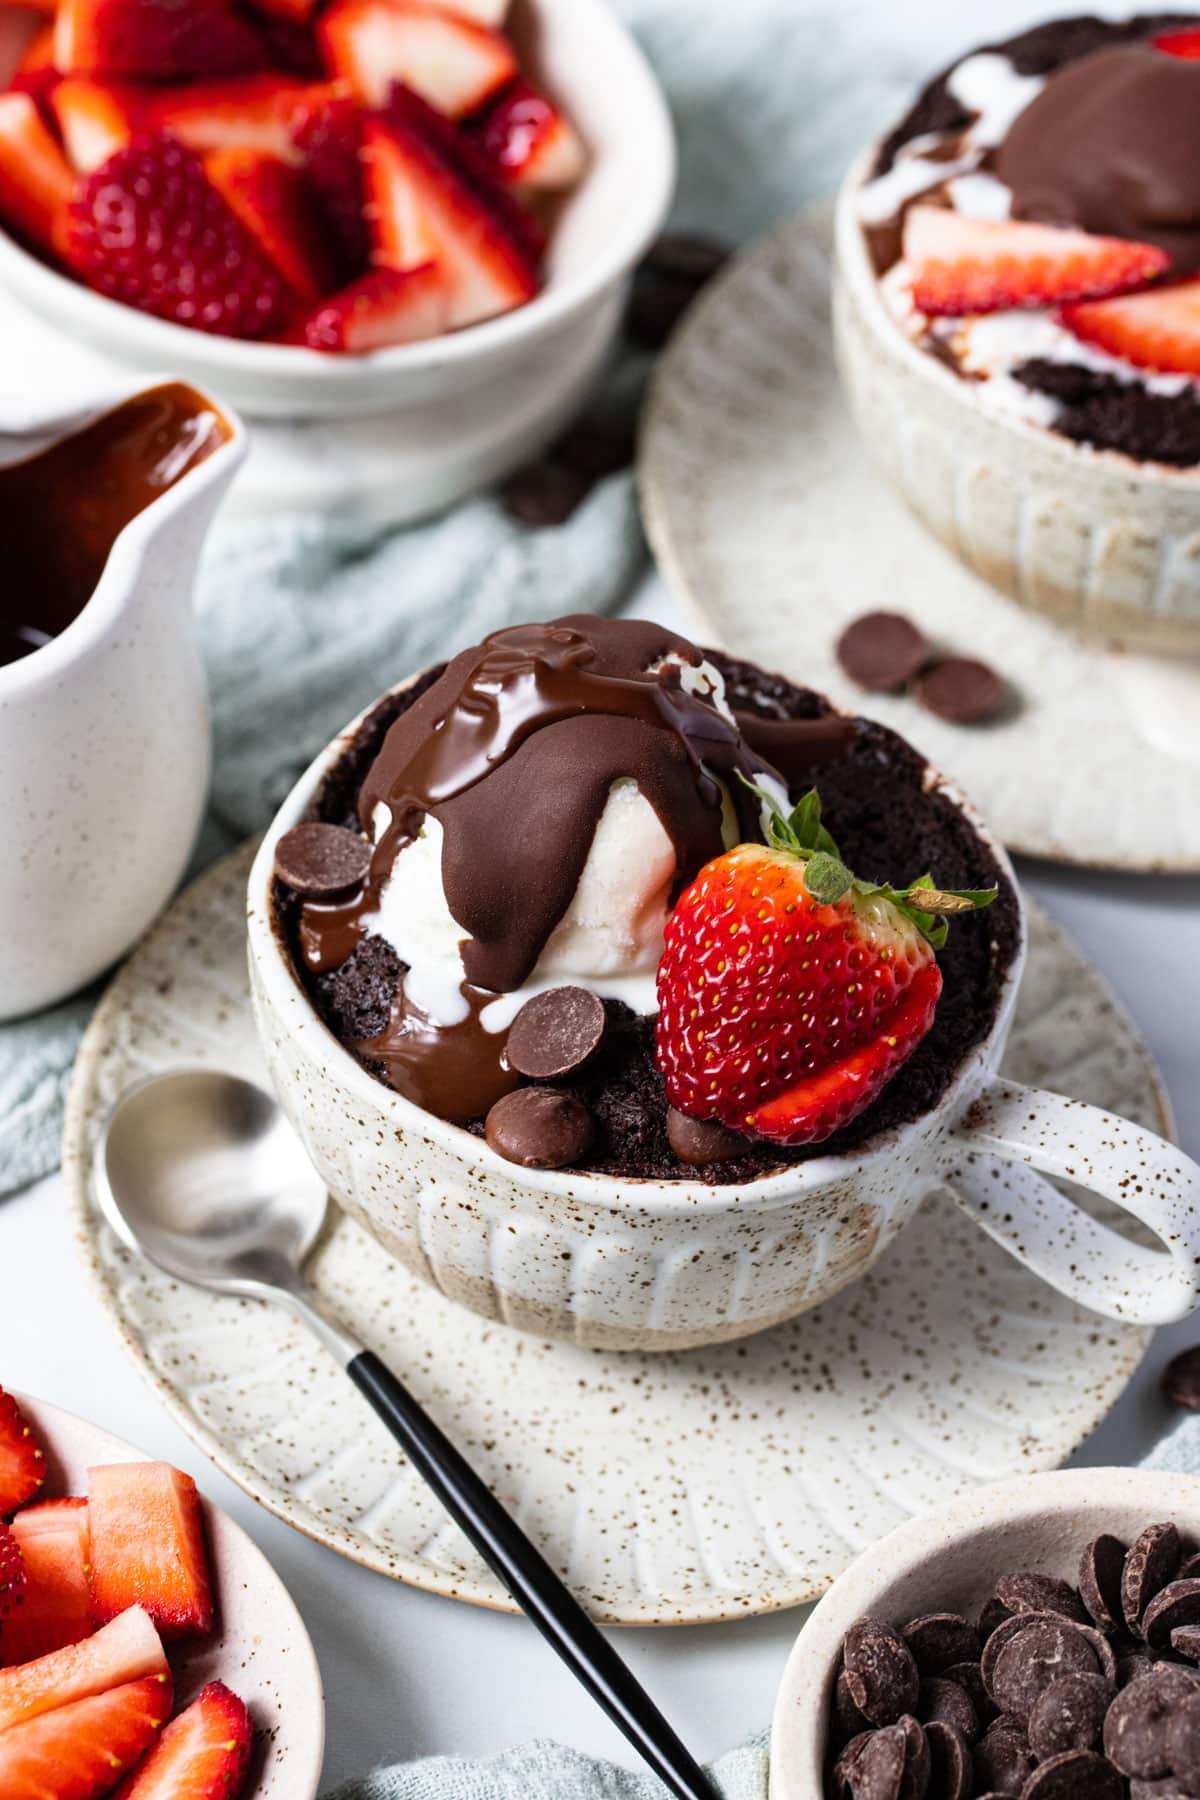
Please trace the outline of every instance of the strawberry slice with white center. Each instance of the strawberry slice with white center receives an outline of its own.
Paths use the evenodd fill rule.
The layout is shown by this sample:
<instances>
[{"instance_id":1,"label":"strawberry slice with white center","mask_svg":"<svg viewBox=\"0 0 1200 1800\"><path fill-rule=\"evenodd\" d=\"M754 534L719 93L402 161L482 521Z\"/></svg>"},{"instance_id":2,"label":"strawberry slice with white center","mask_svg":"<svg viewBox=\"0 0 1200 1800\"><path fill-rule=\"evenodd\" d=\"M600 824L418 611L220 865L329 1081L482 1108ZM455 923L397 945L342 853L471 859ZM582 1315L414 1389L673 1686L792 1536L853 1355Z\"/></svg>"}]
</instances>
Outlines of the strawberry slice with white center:
<instances>
[{"instance_id":1,"label":"strawberry slice with white center","mask_svg":"<svg viewBox=\"0 0 1200 1800\"><path fill-rule=\"evenodd\" d=\"M166 1677L169 1669L159 1636L145 1609L134 1606L87 1639L20 1666L0 1670L0 1734L53 1709L146 1677Z\"/></svg>"},{"instance_id":2,"label":"strawberry slice with white center","mask_svg":"<svg viewBox=\"0 0 1200 1800\"><path fill-rule=\"evenodd\" d=\"M158 1736L170 1715L174 1691L169 1674L134 1681L100 1694L68 1703L5 1731L0 1749L4 1800L101 1800L121 1777L135 1767Z\"/></svg>"},{"instance_id":3,"label":"strawberry slice with white center","mask_svg":"<svg viewBox=\"0 0 1200 1800\"><path fill-rule=\"evenodd\" d=\"M1061 322L1079 339L1137 366L1158 371L1200 376L1200 276L1130 296L1064 307Z\"/></svg>"},{"instance_id":4,"label":"strawberry slice with white center","mask_svg":"<svg viewBox=\"0 0 1200 1800\"><path fill-rule=\"evenodd\" d=\"M0 1667L30 1662L91 1636L93 1629L90 1590L87 1573L88 1542L87 1503L79 1497L41 1502L24 1508L12 1522L11 1535L23 1561L26 1579L23 1601L0 1625Z\"/></svg>"},{"instance_id":5,"label":"strawberry slice with white center","mask_svg":"<svg viewBox=\"0 0 1200 1800\"><path fill-rule=\"evenodd\" d=\"M71 195L74 185L70 167L40 115L36 103L26 92L0 93L0 221L43 250L54 251L56 223ZM4 1416L0 1397L0 1515L14 1507L6 1498L4 1481L6 1449Z\"/></svg>"},{"instance_id":6,"label":"strawberry slice with white center","mask_svg":"<svg viewBox=\"0 0 1200 1800\"><path fill-rule=\"evenodd\" d=\"M485 116L479 134L480 146L497 175L507 183L538 189L570 189L583 176L587 156L578 133L552 102L529 83L519 79L504 94Z\"/></svg>"},{"instance_id":7,"label":"strawberry slice with white center","mask_svg":"<svg viewBox=\"0 0 1200 1800\"><path fill-rule=\"evenodd\" d=\"M169 132L199 154L231 149L254 150L293 161L299 160L293 141L294 126L306 108L317 107L346 93L345 87L332 83L307 83L276 74L269 74L187 85L146 95L145 123Z\"/></svg>"},{"instance_id":8,"label":"strawberry slice with white center","mask_svg":"<svg viewBox=\"0 0 1200 1800\"><path fill-rule=\"evenodd\" d=\"M313 302L332 287L336 279L331 256L321 231L318 216L303 175L296 168L276 157L250 149L228 149L205 159L205 172L211 182L299 299Z\"/></svg>"},{"instance_id":9,"label":"strawberry slice with white center","mask_svg":"<svg viewBox=\"0 0 1200 1800\"><path fill-rule=\"evenodd\" d=\"M1035 223L974 219L948 209L919 204L909 210L904 225L903 256L911 272L914 305L926 315L959 316L1108 296L1143 287L1165 273L1171 264L1168 255L1156 246Z\"/></svg>"},{"instance_id":10,"label":"strawberry slice with white center","mask_svg":"<svg viewBox=\"0 0 1200 1800\"><path fill-rule=\"evenodd\" d=\"M253 1741L252 1724L245 1704L221 1682L206 1685L194 1703L169 1724L145 1761L118 1789L112 1800L236 1800L244 1787Z\"/></svg>"},{"instance_id":11,"label":"strawberry slice with white center","mask_svg":"<svg viewBox=\"0 0 1200 1800\"><path fill-rule=\"evenodd\" d=\"M519 73L513 48L501 34L460 14L416 0L334 0L319 20L318 33L330 71L350 80L360 101L371 107L383 106L394 83L401 81L448 116L459 118L478 111Z\"/></svg>"},{"instance_id":12,"label":"strawberry slice with white center","mask_svg":"<svg viewBox=\"0 0 1200 1800\"><path fill-rule=\"evenodd\" d=\"M71 165L77 172L90 173L129 143L137 127L137 101L131 90L81 77L67 77L58 82L49 99Z\"/></svg>"},{"instance_id":13,"label":"strawberry slice with white center","mask_svg":"<svg viewBox=\"0 0 1200 1800\"><path fill-rule=\"evenodd\" d=\"M309 348L322 351L360 354L438 336L446 329L448 307L446 290L437 266L431 263L406 271L382 268L372 270L345 288L321 301L304 323L303 338Z\"/></svg>"},{"instance_id":14,"label":"strawberry slice with white center","mask_svg":"<svg viewBox=\"0 0 1200 1800\"><path fill-rule=\"evenodd\" d=\"M53 24L37 25L37 15L31 13L24 16L33 22L34 29L26 41L14 66L11 62L11 39L7 20L0 35L0 68L11 68L11 77L6 85L37 98L47 96L60 78L54 63ZM10 13L9 18L22 15Z\"/></svg>"},{"instance_id":15,"label":"strawberry slice with white center","mask_svg":"<svg viewBox=\"0 0 1200 1800\"><path fill-rule=\"evenodd\" d=\"M146 1608L164 1636L176 1637L190 1633L206 1634L213 1625L213 1603L198 1493L192 1478L164 1463L129 1463L92 1468L88 1480L93 1608L97 1621L107 1621L136 1603Z\"/></svg>"}]
</instances>

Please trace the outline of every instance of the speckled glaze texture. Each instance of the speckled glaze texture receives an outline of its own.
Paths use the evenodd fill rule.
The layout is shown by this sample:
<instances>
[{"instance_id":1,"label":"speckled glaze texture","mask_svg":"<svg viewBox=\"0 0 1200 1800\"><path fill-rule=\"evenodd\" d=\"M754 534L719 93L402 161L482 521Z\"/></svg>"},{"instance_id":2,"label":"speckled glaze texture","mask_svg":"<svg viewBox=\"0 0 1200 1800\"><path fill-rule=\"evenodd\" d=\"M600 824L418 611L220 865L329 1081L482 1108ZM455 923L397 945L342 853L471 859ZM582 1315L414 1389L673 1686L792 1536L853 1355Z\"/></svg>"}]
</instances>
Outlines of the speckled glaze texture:
<instances>
[{"instance_id":1,"label":"speckled glaze texture","mask_svg":"<svg viewBox=\"0 0 1200 1800\"><path fill-rule=\"evenodd\" d=\"M744 1185L710 1188L695 1180L635 1181L580 1172L520 1170L461 1128L437 1119L367 1073L332 1036L297 981L271 918L274 844L307 813L326 773L359 726L354 720L301 777L265 836L249 880L248 919L252 998L270 1074L285 1109L337 1202L410 1271L489 1319L591 1348L670 1351L751 1335L823 1302L870 1268L946 1167L955 1171L965 1207L1012 1252L1073 1296L1113 1316L1148 1324L1183 1316L1200 1300L1200 1169L1163 1141L1082 1108L1067 1121L1056 1096L1018 1091L1001 1130L992 1130L971 1105L994 1096L990 1083L1004 1050L1023 959L1019 952L1003 986L991 1032L959 1067L937 1109L851 1154L817 1158ZM1033 1171L1059 1172L1078 1148L1079 1182L1126 1206L1161 1235L1170 1256L1137 1247L1095 1223ZM986 1203L999 1168L1010 1165L1000 1221Z\"/></svg>"},{"instance_id":2,"label":"speckled glaze texture","mask_svg":"<svg viewBox=\"0 0 1200 1800\"><path fill-rule=\"evenodd\" d=\"M770 1790L772 1800L816 1800L823 1790L828 1709L846 1632L856 1618L870 1614L898 1624L926 1613L949 1609L974 1616L988 1597L997 1574L1016 1569L1052 1575L1075 1583L1083 1545L1105 1531L1129 1543L1148 1522L1171 1519L1189 1539L1200 1536L1200 1483L1192 1476L1116 1468L1073 1470L1000 1483L957 1498L897 1528L848 1568L807 1621L789 1658L776 1701L771 1743Z\"/></svg>"},{"instance_id":3,"label":"speckled glaze texture","mask_svg":"<svg viewBox=\"0 0 1200 1800\"><path fill-rule=\"evenodd\" d=\"M1089 634L1116 636L1132 645L1164 650L1200 650L1200 471L1146 464L1109 450L1096 451L989 407L979 390L909 341L885 309L857 218L857 192L875 157L873 148L848 174L837 204L834 294L835 349L848 396L870 451L920 519L970 568L1017 602Z\"/></svg>"},{"instance_id":4,"label":"speckled glaze texture","mask_svg":"<svg viewBox=\"0 0 1200 1800\"><path fill-rule=\"evenodd\" d=\"M126 951L178 887L198 829L209 783L210 737L206 689L189 617L193 577L211 518L246 449L238 421L222 407L233 436L123 529L88 605L61 635L35 654L0 668L0 818L4 819L5 851L0 860L0 1020L38 1010L80 988ZM16 461L143 389L140 383L118 389L85 412L38 417L25 410L8 432L0 409L0 461Z\"/></svg>"},{"instance_id":5,"label":"speckled glaze texture","mask_svg":"<svg viewBox=\"0 0 1200 1800\"><path fill-rule=\"evenodd\" d=\"M247 1702L255 1726L255 1748L243 1800L311 1800L317 1791L323 1758L325 1709L320 1673L303 1621L278 1576L249 1537L220 1510L202 1498L205 1528L216 1592L217 1618L212 1637L172 1653L178 1707L188 1704L208 1681L222 1680ZM144 1453L61 1409L22 1395L20 1401L47 1448L52 1492L86 1493L88 1467L146 1459Z\"/></svg>"},{"instance_id":6,"label":"speckled glaze texture","mask_svg":"<svg viewBox=\"0 0 1200 1800\"><path fill-rule=\"evenodd\" d=\"M932 1193L877 1263L833 1300L750 1339L685 1352L609 1353L515 1331L460 1306L386 1254L374 1237L336 1210L305 1270L323 1297L398 1374L532 1531L594 1615L610 1623L671 1624L734 1618L816 1599L853 1557L904 1519L976 1484L1061 1462L1113 1405L1143 1354L1147 1332L1101 1319L1060 1296L990 1241L943 1189ZM80 1051L69 1100L64 1165L79 1248L102 1306L161 1401L209 1457L284 1521L370 1567L440 1593L489 1606L510 1605L503 1590L444 1516L381 1424L299 1325L277 1310L185 1289L127 1254L103 1221L91 1190L92 1145L114 1098L132 1082L165 1066L220 1066L265 1083L264 1058L251 1015L242 922L252 847L245 847L189 887L107 990ZM1044 915L1030 909L1030 949L1003 1066L1006 1077L1054 1086L1163 1131L1171 1128L1151 1058L1102 981Z\"/></svg>"}]
</instances>

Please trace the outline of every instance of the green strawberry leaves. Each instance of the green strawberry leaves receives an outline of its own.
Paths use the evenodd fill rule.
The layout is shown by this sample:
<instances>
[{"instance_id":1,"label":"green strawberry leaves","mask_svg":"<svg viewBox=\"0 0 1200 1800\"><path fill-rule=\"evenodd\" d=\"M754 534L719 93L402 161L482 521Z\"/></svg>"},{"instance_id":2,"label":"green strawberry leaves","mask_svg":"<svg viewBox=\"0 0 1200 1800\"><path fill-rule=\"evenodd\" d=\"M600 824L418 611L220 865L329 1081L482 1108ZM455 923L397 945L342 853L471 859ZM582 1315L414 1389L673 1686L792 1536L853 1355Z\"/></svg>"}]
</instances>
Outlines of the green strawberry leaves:
<instances>
[{"instance_id":1,"label":"green strawberry leaves","mask_svg":"<svg viewBox=\"0 0 1200 1800\"><path fill-rule=\"evenodd\" d=\"M903 916L910 920L935 949L942 948L948 933L948 917L985 908L995 900L998 889L944 890L937 887L928 873L903 889L857 879L842 861L835 840L821 821L821 803L816 789L810 789L786 816L771 797L744 776L739 776L768 810L767 841L772 847L805 860L805 884L811 896L821 904L834 905L851 891L862 897L877 896L891 903Z\"/></svg>"}]
</instances>

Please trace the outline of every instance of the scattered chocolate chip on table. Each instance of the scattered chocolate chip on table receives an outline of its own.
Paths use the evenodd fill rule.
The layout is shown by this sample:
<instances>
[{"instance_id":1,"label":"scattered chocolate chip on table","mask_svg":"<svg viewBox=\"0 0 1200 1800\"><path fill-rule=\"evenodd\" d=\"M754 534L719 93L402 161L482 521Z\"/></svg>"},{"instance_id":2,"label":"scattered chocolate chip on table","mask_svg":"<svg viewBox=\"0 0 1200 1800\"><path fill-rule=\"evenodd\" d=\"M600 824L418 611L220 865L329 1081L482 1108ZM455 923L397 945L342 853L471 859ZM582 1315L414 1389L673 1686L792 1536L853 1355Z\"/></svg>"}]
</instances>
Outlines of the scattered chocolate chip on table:
<instances>
[{"instance_id":1,"label":"scattered chocolate chip on table","mask_svg":"<svg viewBox=\"0 0 1200 1800\"><path fill-rule=\"evenodd\" d=\"M1009 701L1009 689L1002 677L988 665L976 659L948 655L932 663L917 676L912 688L913 696L930 711L948 722L960 724L983 723L1004 711Z\"/></svg>"},{"instance_id":2,"label":"scattered chocolate chip on table","mask_svg":"<svg viewBox=\"0 0 1200 1800\"><path fill-rule=\"evenodd\" d=\"M922 632L903 614L885 611L873 611L853 620L842 633L836 645L836 655L844 671L857 685L870 692L896 693L907 687L930 658L933 649Z\"/></svg>"}]
</instances>

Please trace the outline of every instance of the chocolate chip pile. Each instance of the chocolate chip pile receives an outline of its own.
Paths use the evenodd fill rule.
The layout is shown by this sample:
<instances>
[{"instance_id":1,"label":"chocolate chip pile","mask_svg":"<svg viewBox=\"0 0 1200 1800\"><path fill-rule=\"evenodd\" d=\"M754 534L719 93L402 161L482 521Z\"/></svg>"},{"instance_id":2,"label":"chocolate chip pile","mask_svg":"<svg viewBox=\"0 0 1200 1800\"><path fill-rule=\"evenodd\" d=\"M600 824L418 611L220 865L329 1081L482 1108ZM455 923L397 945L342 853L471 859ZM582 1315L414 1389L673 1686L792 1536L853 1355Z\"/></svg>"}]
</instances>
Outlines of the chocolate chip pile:
<instances>
[{"instance_id":1,"label":"chocolate chip pile","mask_svg":"<svg viewBox=\"0 0 1200 1800\"><path fill-rule=\"evenodd\" d=\"M976 1623L949 1611L924 1615L897 1629L876 1618L861 1618L847 1632L831 1710L827 1800L1125 1800L1198 1800L1200 1785L1200 1555L1184 1546L1174 1523L1148 1525L1130 1547L1105 1533L1084 1547L1076 1586L1048 1575L1020 1572L1000 1576Z\"/></svg>"},{"instance_id":2,"label":"chocolate chip pile","mask_svg":"<svg viewBox=\"0 0 1200 1800\"><path fill-rule=\"evenodd\" d=\"M843 631L836 646L837 659L850 678L866 691L881 693L909 692L928 710L951 723L966 724L987 722L1006 710L1013 697L1006 681L990 666L974 658L939 654L918 627L902 614L876 610L858 617Z\"/></svg>"}]
</instances>

